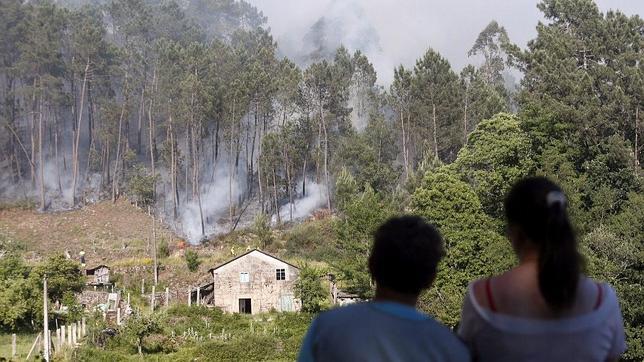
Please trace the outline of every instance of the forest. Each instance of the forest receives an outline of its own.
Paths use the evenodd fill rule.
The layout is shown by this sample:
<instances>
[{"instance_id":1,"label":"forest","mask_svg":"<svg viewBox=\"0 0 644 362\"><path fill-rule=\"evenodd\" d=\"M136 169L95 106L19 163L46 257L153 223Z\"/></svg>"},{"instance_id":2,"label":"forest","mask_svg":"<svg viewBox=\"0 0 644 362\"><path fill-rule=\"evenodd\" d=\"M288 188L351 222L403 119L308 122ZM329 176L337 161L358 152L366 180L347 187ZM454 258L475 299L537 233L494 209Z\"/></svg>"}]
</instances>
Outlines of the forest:
<instances>
[{"instance_id":1,"label":"forest","mask_svg":"<svg viewBox=\"0 0 644 362\"><path fill-rule=\"evenodd\" d=\"M305 61L283 58L261 12L242 0L107 0L88 3L0 0L0 201L27 203L42 213L76 209L98 201L125 198L151 212L190 243L212 243L213 237L262 223L267 228L288 229L287 254L327 263L339 276L347 290L367 298L374 292L365 261L374 229L389 216L405 213L421 214L441 230L448 250L433 288L423 296L420 307L451 327L458 323L463 293L469 281L507 269L514 263L510 244L505 240L502 201L513 181L529 175L545 175L564 187L589 274L614 285L621 301L629 348L624 360L644 359L644 201L642 171L641 121L644 102L644 19L615 11L601 12L593 0L543 0L537 5L545 21L536 24L536 35L524 49L514 43L502 25L491 19L466 54L473 62L459 71L433 48L421 49L414 67L396 66L391 84L382 85L369 58L359 50L324 48L320 37L308 35L312 51ZM334 216L321 222L299 224L319 208ZM0 272L0 287L14 282L15 274ZM0 327L14 329L7 317L0 312ZM296 319L303 334L309 318L283 317ZM507 74L520 74L520 83L511 82ZM289 346L297 347L295 337L289 334ZM4 257L1 269L12 269Z\"/></svg>"}]
</instances>

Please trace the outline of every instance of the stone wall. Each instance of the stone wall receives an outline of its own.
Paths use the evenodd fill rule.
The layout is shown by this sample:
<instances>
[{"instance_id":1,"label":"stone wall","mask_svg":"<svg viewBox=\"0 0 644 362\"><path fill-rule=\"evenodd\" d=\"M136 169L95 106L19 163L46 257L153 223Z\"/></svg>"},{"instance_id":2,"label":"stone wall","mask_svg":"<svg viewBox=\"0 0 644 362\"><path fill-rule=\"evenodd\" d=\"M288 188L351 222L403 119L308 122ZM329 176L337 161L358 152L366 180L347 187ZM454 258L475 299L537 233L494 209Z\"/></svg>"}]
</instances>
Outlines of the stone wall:
<instances>
[{"instance_id":1,"label":"stone wall","mask_svg":"<svg viewBox=\"0 0 644 362\"><path fill-rule=\"evenodd\" d=\"M240 312L239 299L251 299L251 310L253 314L274 310L279 311L300 311L300 302L294 298L294 286L300 270L288 264L259 251L253 251L212 271L214 286L214 305L227 312ZM285 269L285 280L276 280L276 269ZM240 273L249 273L249 281L243 283L240 279Z\"/></svg>"}]
</instances>

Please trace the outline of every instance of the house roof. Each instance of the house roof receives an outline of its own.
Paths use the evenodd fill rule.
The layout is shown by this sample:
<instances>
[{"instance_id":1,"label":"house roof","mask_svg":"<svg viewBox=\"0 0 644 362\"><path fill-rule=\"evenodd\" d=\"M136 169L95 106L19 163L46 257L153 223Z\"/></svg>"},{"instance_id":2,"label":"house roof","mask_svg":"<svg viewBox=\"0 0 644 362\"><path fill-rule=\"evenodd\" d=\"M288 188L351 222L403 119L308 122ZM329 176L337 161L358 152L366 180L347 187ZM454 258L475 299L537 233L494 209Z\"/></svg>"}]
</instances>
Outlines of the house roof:
<instances>
[{"instance_id":1,"label":"house roof","mask_svg":"<svg viewBox=\"0 0 644 362\"><path fill-rule=\"evenodd\" d=\"M85 268L86 271L94 271L100 268L104 267L108 269L110 269L109 266L102 264L98 265L94 267L90 268Z\"/></svg>"},{"instance_id":2,"label":"house roof","mask_svg":"<svg viewBox=\"0 0 644 362\"><path fill-rule=\"evenodd\" d=\"M215 270L216 270L236 260L246 256L251 253L256 251L261 253L269 257L284 263L294 268L299 270L300 268L290 263L272 255L262 251L259 249L255 248L227 261L226 262L208 270L210 274L211 273Z\"/></svg>"}]
</instances>

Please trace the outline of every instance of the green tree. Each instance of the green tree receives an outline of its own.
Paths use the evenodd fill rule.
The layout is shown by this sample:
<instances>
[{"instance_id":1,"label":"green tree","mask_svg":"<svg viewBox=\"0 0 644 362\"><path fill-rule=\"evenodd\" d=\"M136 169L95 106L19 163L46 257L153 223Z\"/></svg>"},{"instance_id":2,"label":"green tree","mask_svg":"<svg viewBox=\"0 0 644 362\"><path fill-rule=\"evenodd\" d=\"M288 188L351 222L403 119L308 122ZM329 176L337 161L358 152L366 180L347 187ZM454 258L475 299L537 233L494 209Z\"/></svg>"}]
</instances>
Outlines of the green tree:
<instances>
[{"instance_id":1,"label":"green tree","mask_svg":"<svg viewBox=\"0 0 644 362\"><path fill-rule=\"evenodd\" d=\"M85 281L81 273L79 264L75 261L68 259L63 255L59 254L50 257L44 262L34 267L29 276L29 278L34 286L38 286L38 290L42 293L42 280L45 275L47 277L48 291L49 298L53 301L61 301L65 292L79 293L85 285Z\"/></svg>"},{"instance_id":2,"label":"green tree","mask_svg":"<svg viewBox=\"0 0 644 362\"><path fill-rule=\"evenodd\" d=\"M342 251L337 266L345 286L348 291L358 294L362 297L371 297L373 293L370 276L368 271L367 260L373 237L376 230L382 223L394 214L391 205L379 194L367 185L364 191L351 197L345 204L344 208L340 210L342 215L335 225L338 241L338 249Z\"/></svg>"},{"instance_id":3,"label":"green tree","mask_svg":"<svg viewBox=\"0 0 644 362\"><path fill-rule=\"evenodd\" d=\"M191 272L196 272L200 266L201 262L198 255L195 251L189 249L185 251L184 258L186 262L186 264L188 268Z\"/></svg>"},{"instance_id":4,"label":"green tree","mask_svg":"<svg viewBox=\"0 0 644 362\"><path fill-rule=\"evenodd\" d=\"M417 60L414 70L414 76L412 84L413 104L413 114L412 123L414 128L413 135L413 143L416 149L415 155L417 160L425 154L425 148L430 149L436 158L443 160L452 160L455 156L458 148L462 143L457 131L461 123L461 91L458 77L447 60L430 48L421 59Z\"/></svg>"},{"instance_id":5,"label":"green tree","mask_svg":"<svg viewBox=\"0 0 644 362\"><path fill-rule=\"evenodd\" d=\"M33 293L29 284L28 277L29 269L21 258L11 253L3 256L0 260L0 329L7 331L16 331L18 328L27 326L29 321L34 315L33 304L29 302Z\"/></svg>"},{"instance_id":6,"label":"green tree","mask_svg":"<svg viewBox=\"0 0 644 362\"><path fill-rule=\"evenodd\" d=\"M507 94L504 84L503 73L506 67L504 58L506 55L504 50L510 43L507 33L504 27L499 25L494 19L480 32L472 48L468 51L468 56L479 55L483 55L484 61L480 69L481 76L484 84L494 89L503 99L507 99Z\"/></svg>"},{"instance_id":7,"label":"green tree","mask_svg":"<svg viewBox=\"0 0 644 362\"><path fill-rule=\"evenodd\" d=\"M147 316L137 313L129 318L122 331L122 337L138 350L139 355L143 355L143 347L144 339L154 333L160 331L160 326L154 314Z\"/></svg>"},{"instance_id":8,"label":"green tree","mask_svg":"<svg viewBox=\"0 0 644 362\"><path fill-rule=\"evenodd\" d=\"M299 276L294 288L295 297L300 299L302 304L302 311L306 313L317 313L324 309L328 304L328 294L322 284L321 281L325 274L322 270L313 267L305 263L300 269Z\"/></svg>"},{"instance_id":9,"label":"green tree","mask_svg":"<svg viewBox=\"0 0 644 362\"><path fill-rule=\"evenodd\" d=\"M440 264L437 277L430 291L422 296L421 307L448 325L454 325L458 322L460 308L468 283L475 279L503 271L509 267L514 259L508 242L496 232L491 219L486 215L474 190L466 183L458 179L458 176L448 169L444 167L427 173L420 187L412 195L411 206L414 213L424 217L439 229L445 240L446 256ZM476 259L471 257L477 255Z\"/></svg>"},{"instance_id":10,"label":"green tree","mask_svg":"<svg viewBox=\"0 0 644 362\"><path fill-rule=\"evenodd\" d=\"M129 172L128 190L137 205L144 207L154 203L154 186L156 181L156 177L150 174L144 166L139 165L133 167Z\"/></svg>"},{"instance_id":11,"label":"green tree","mask_svg":"<svg viewBox=\"0 0 644 362\"><path fill-rule=\"evenodd\" d=\"M253 228L254 233L256 234L263 248L265 248L273 243L274 239L273 234L270 223L270 216L263 213L259 213L255 218Z\"/></svg>"},{"instance_id":12,"label":"green tree","mask_svg":"<svg viewBox=\"0 0 644 362\"><path fill-rule=\"evenodd\" d=\"M520 127L520 123L516 116L502 113L480 123L474 132L470 135L468 143L459 153L457 158L452 167L457 171L461 178L472 186L481 202L484 211L495 218L501 218L503 198L513 183L533 172L534 166L531 143L529 137Z\"/></svg>"}]
</instances>

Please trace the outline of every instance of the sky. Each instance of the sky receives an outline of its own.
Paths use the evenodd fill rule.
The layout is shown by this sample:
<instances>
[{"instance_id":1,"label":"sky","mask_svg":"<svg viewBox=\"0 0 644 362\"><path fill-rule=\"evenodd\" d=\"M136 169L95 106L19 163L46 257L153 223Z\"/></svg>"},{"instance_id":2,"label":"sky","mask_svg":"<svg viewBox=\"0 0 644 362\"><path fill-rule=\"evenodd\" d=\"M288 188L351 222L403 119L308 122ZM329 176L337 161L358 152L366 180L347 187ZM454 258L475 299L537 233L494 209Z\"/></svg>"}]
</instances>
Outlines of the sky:
<instances>
[{"instance_id":1,"label":"sky","mask_svg":"<svg viewBox=\"0 0 644 362\"><path fill-rule=\"evenodd\" d=\"M523 47L535 36L537 22L542 19L540 11L536 8L537 0L248 0L268 17L268 24L283 53L292 58L305 47L301 39L314 22L323 16L343 19L349 28L343 28L347 38L342 41L348 48L359 48L364 45L356 41L355 33L363 34L365 29L375 30L379 44L379 49L360 49L365 51L376 68L380 84L388 84L393 76L393 68L400 64L411 66L430 46L447 58L457 71L469 63L477 63L477 59L468 59L467 54L480 31L492 20L496 20L505 27L512 41ZM595 0L601 10L618 9L627 14L644 17L644 0Z\"/></svg>"}]
</instances>

